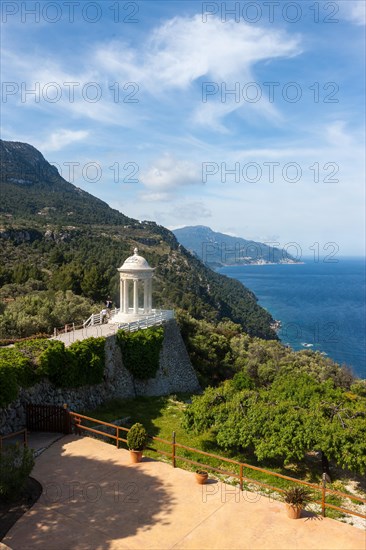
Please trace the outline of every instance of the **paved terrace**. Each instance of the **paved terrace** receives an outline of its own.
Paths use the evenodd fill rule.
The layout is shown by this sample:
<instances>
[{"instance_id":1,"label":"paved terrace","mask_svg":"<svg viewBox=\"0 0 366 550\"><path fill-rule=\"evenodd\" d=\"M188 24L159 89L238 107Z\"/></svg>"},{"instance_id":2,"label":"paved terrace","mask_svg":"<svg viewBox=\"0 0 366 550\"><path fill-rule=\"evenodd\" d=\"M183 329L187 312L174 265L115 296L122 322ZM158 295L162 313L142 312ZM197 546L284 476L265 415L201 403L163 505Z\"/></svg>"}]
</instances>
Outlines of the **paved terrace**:
<instances>
[{"instance_id":1,"label":"paved terrace","mask_svg":"<svg viewBox=\"0 0 366 550\"><path fill-rule=\"evenodd\" d=\"M304 517L298 520L288 520L283 504L252 493L240 493L231 486L214 482L202 487L195 483L194 474L147 458L141 464L131 465L128 452L95 439L70 435L58 440L38 457L32 475L42 483L44 491L40 499L11 529L3 542L15 550L41 549L90 550L145 549L255 549L328 550L365 549L365 537L363 531L328 518Z\"/></svg>"},{"instance_id":2,"label":"paved terrace","mask_svg":"<svg viewBox=\"0 0 366 550\"><path fill-rule=\"evenodd\" d=\"M82 340L86 338L93 337L98 337L102 336L105 337L110 336L116 333L118 329L118 324L109 324L108 323L99 325L89 326L85 328L74 330L70 330L69 332L60 334L52 339L60 340L67 346L78 340Z\"/></svg>"},{"instance_id":3,"label":"paved terrace","mask_svg":"<svg viewBox=\"0 0 366 550\"><path fill-rule=\"evenodd\" d=\"M91 337L110 336L115 334L119 328L123 328L132 332L149 327L159 325L169 320L174 319L174 311L170 310L152 310L151 315L144 315L141 308L138 314L134 314L130 309L130 313L123 316L123 320L114 322L115 315L119 310L115 308L114 315L108 323L102 323L102 319L101 314L93 314L86 323L91 322L83 327L75 330L71 325L68 325L68 332L63 332L52 338L63 342L67 346L78 340L82 340Z\"/></svg>"}]
</instances>

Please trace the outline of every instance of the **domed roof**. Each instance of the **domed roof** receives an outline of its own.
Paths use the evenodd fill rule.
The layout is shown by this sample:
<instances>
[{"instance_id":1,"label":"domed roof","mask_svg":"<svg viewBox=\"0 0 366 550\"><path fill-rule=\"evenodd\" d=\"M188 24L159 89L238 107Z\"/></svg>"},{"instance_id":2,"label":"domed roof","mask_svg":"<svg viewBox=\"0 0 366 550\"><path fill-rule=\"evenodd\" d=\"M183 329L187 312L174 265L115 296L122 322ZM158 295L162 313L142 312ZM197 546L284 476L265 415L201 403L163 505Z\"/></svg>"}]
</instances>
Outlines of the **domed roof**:
<instances>
[{"instance_id":1,"label":"domed roof","mask_svg":"<svg viewBox=\"0 0 366 550\"><path fill-rule=\"evenodd\" d=\"M134 255L127 258L119 270L120 271L143 270L154 270L149 265L145 258L141 257L143 256L138 255L138 250L136 247L134 250Z\"/></svg>"}]
</instances>

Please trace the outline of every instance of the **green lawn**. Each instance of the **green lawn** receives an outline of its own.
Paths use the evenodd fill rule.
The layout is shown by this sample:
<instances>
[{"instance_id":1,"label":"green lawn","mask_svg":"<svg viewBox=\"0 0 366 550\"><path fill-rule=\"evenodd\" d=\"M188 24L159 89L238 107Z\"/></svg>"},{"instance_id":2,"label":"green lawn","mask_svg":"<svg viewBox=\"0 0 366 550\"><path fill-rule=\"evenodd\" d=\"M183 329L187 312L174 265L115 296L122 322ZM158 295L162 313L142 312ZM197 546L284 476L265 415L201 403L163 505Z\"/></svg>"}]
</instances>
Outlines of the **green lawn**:
<instances>
[{"instance_id":1,"label":"green lawn","mask_svg":"<svg viewBox=\"0 0 366 550\"><path fill-rule=\"evenodd\" d=\"M141 422L147 430L150 436L156 436L171 442L174 430L176 434L176 442L199 449L204 449L209 444L213 446L215 445L214 437L207 433L196 435L186 432L182 425L183 413L190 399L189 395L180 394L179 396L145 397L139 397L135 399L124 400L116 399L110 401L92 411L86 411L85 415L108 422L111 422L118 418L130 418L127 426L137 422ZM159 449L171 452L171 445L168 446L162 443L155 442L151 444ZM146 451L146 455L156 457L156 453Z\"/></svg>"}]
</instances>

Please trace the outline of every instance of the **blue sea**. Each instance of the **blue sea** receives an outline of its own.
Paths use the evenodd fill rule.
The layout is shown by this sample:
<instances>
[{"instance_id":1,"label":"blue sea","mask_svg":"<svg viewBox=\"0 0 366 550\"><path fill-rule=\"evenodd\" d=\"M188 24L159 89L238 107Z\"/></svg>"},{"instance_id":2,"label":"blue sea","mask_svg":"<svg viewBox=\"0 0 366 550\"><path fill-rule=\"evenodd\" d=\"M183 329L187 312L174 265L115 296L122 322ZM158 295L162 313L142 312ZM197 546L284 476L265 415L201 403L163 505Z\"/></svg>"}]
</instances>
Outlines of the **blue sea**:
<instances>
[{"instance_id":1,"label":"blue sea","mask_svg":"<svg viewBox=\"0 0 366 550\"><path fill-rule=\"evenodd\" d=\"M256 265L223 267L217 271L238 280L255 293L261 306L267 309L276 320L280 320L282 324L278 334L282 342L289 345L295 350L310 349L322 352L339 363L348 365L357 376L366 378L365 333L365 258L340 258L334 263L315 262L310 259L303 264Z\"/></svg>"}]
</instances>

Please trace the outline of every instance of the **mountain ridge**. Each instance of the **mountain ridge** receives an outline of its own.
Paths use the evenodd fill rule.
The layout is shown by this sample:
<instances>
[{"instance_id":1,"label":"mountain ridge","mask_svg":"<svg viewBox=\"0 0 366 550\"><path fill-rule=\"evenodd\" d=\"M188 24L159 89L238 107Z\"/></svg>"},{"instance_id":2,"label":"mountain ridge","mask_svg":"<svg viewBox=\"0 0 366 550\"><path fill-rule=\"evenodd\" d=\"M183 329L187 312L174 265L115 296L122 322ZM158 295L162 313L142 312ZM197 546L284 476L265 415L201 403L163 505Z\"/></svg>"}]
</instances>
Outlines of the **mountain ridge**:
<instances>
[{"instance_id":1,"label":"mountain ridge","mask_svg":"<svg viewBox=\"0 0 366 550\"><path fill-rule=\"evenodd\" d=\"M0 206L0 214L7 216L35 216L40 223L80 223L87 224L95 221L95 216L99 217L100 221L111 224L128 223L134 220L111 208L107 203L70 183L65 180L59 173L56 167L51 165L37 149L31 145L25 143L0 140L0 160L2 195ZM89 212L86 211L85 200L89 206ZM18 200L14 202L14 194L17 195ZM47 196L47 203L44 202Z\"/></svg>"},{"instance_id":2,"label":"mountain ridge","mask_svg":"<svg viewBox=\"0 0 366 550\"><path fill-rule=\"evenodd\" d=\"M28 144L0 141L2 197L0 208L0 238L1 246L0 283L2 287L0 294L1 304L0 337L11 334L24 335L24 312L32 310L36 319L40 309L47 315L47 306L41 307L56 291L70 291L76 296L86 297L98 305L110 295L114 303L118 304L118 267L137 245L140 252L155 269L153 299L154 307L182 308L196 318L216 322L226 317L240 324L248 334L268 339L276 339L271 315L258 304L255 295L239 282L214 272L179 244L173 233L152 221L139 222L111 208L104 202L85 192L80 193L74 185L64 180L36 149ZM48 320L36 326L45 330Z\"/></svg>"},{"instance_id":3,"label":"mountain ridge","mask_svg":"<svg viewBox=\"0 0 366 550\"><path fill-rule=\"evenodd\" d=\"M300 263L285 250L259 242L229 235L219 232L214 231L207 226L198 225L196 226L186 226L172 231L180 243L197 256L204 263L211 267L217 267L237 265L244 265L280 263Z\"/></svg>"}]
</instances>

